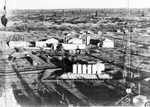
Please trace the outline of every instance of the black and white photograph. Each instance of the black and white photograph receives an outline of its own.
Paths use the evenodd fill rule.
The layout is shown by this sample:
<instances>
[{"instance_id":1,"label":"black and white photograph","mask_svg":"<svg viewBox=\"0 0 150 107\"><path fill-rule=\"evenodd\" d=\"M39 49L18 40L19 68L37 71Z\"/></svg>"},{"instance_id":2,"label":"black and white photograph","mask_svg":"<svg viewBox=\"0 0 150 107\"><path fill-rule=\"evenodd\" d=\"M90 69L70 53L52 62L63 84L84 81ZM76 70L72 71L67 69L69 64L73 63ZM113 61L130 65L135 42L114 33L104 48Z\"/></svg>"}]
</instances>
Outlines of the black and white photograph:
<instances>
[{"instance_id":1,"label":"black and white photograph","mask_svg":"<svg viewBox=\"0 0 150 107\"><path fill-rule=\"evenodd\" d=\"M0 107L103 107L108 106L113 107L117 106L138 107L150 107L150 0L0 0Z\"/></svg>"}]
</instances>

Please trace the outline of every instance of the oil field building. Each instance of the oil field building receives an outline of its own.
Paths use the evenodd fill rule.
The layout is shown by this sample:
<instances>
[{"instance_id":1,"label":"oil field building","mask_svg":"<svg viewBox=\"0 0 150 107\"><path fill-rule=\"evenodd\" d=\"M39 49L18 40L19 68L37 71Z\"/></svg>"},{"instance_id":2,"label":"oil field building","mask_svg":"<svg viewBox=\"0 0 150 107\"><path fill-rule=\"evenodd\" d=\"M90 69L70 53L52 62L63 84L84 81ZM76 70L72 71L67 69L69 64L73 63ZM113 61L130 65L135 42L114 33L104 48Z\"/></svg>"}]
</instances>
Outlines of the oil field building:
<instances>
[{"instance_id":1,"label":"oil field building","mask_svg":"<svg viewBox=\"0 0 150 107\"><path fill-rule=\"evenodd\" d=\"M74 54L78 51L76 50L84 51L86 47L86 45L84 44L62 44L63 50L68 51L69 51L69 53Z\"/></svg>"},{"instance_id":2,"label":"oil field building","mask_svg":"<svg viewBox=\"0 0 150 107\"><path fill-rule=\"evenodd\" d=\"M55 38L51 38L49 39L43 39L39 41L36 41L35 45L36 43L36 47L51 47L53 44L55 50L59 42L59 40Z\"/></svg>"},{"instance_id":3,"label":"oil field building","mask_svg":"<svg viewBox=\"0 0 150 107\"><path fill-rule=\"evenodd\" d=\"M103 41L103 43L102 47L105 48L114 48L114 41L111 40L107 38Z\"/></svg>"},{"instance_id":4,"label":"oil field building","mask_svg":"<svg viewBox=\"0 0 150 107\"><path fill-rule=\"evenodd\" d=\"M82 44L83 42L83 40L79 38L73 38L69 40L68 39L68 43L77 44Z\"/></svg>"},{"instance_id":5,"label":"oil field building","mask_svg":"<svg viewBox=\"0 0 150 107\"><path fill-rule=\"evenodd\" d=\"M9 41L8 44L10 48L23 47L28 47L29 46L29 42L23 41Z\"/></svg>"}]
</instances>

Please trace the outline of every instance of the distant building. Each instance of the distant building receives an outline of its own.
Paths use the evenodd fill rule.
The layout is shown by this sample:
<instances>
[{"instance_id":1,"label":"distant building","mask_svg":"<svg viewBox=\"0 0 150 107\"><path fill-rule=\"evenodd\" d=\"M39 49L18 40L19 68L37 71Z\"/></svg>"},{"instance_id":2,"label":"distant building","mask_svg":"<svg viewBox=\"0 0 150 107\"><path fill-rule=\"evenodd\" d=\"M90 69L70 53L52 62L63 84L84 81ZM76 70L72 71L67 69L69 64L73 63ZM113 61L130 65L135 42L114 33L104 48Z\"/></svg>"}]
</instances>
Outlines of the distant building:
<instances>
[{"instance_id":1,"label":"distant building","mask_svg":"<svg viewBox=\"0 0 150 107\"><path fill-rule=\"evenodd\" d=\"M89 45L90 43L91 36L90 35L86 36L85 42L86 40L85 44L86 42L86 45Z\"/></svg>"},{"instance_id":2,"label":"distant building","mask_svg":"<svg viewBox=\"0 0 150 107\"><path fill-rule=\"evenodd\" d=\"M77 49L77 45L75 44L62 44L63 49L66 50L73 50Z\"/></svg>"},{"instance_id":3,"label":"distant building","mask_svg":"<svg viewBox=\"0 0 150 107\"><path fill-rule=\"evenodd\" d=\"M103 43L102 47L107 48L114 48L114 41L111 40L107 38L103 41Z\"/></svg>"},{"instance_id":4,"label":"distant building","mask_svg":"<svg viewBox=\"0 0 150 107\"><path fill-rule=\"evenodd\" d=\"M96 39L91 39L90 42L91 45L97 45L100 44L100 40ZM99 45L99 46L100 46L101 45Z\"/></svg>"},{"instance_id":5,"label":"distant building","mask_svg":"<svg viewBox=\"0 0 150 107\"><path fill-rule=\"evenodd\" d=\"M38 47L46 47L46 43L43 41L36 41L35 45L36 44L35 46Z\"/></svg>"},{"instance_id":6,"label":"distant building","mask_svg":"<svg viewBox=\"0 0 150 107\"><path fill-rule=\"evenodd\" d=\"M48 39L44 42L47 44L56 44L60 42L58 40L54 38L49 38L51 39Z\"/></svg>"},{"instance_id":7,"label":"distant building","mask_svg":"<svg viewBox=\"0 0 150 107\"><path fill-rule=\"evenodd\" d=\"M148 28L147 33L150 33L150 29L149 30Z\"/></svg>"},{"instance_id":8,"label":"distant building","mask_svg":"<svg viewBox=\"0 0 150 107\"><path fill-rule=\"evenodd\" d=\"M62 46L63 50L67 51L72 54L77 54L75 53L79 54L85 51L86 45L84 44L62 44Z\"/></svg>"},{"instance_id":9,"label":"distant building","mask_svg":"<svg viewBox=\"0 0 150 107\"><path fill-rule=\"evenodd\" d=\"M83 42L83 40L79 38L73 38L69 40L68 39L68 43L78 44L82 44Z\"/></svg>"},{"instance_id":10,"label":"distant building","mask_svg":"<svg viewBox=\"0 0 150 107\"><path fill-rule=\"evenodd\" d=\"M44 39L40 41L36 41L35 45L36 44L35 46L38 47L48 47L51 43L54 47L54 51L55 50L59 42L60 41L54 38L49 38L51 39Z\"/></svg>"},{"instance_id":11,"label":"distant building","mask_svg":"<svg viewBox=\"0 0 150 107\"><path fill-rule=\"evenodd\" d=\"M102 31L98 31L98 35L102 36L101 35L103 34Z\"/></svg>"},{"instance_id":12,"label":"distant building","mask_svg":"<svg viewBox=\"0 0 150 107\"><path fill-rule=\"evenodd\" d=\"M127 29L125 29L125 33L128 33L130 31Z\"/></svg>"},{"instance_id":13,"label":"distant building","mask_svg":"<svg viewBox=\"0 0 150 107\"><path fill-rule=\"evenodd\" d=\"M62 44L64 50L72 50L81 49L81 50L86 48L85 44Z\"/></svg>"},{"instance_id":14,"label":"distant building","mask_svg":"<svg viewBox=\"0 0 150 107\"><path fill-rule=\"evenodd\" d=\"M80 34L85 35L87 34L86 31L82 30L81 32L80 30Z\"/></svg>"},{"instance_id":15,"label":"distant building","mask_svg":"<svg viewBox=\"0 0 150 107\"><path fill-rule=\"evenodd\" d=\"M23 41L9 41L8 44L10 48L21 47L28 47L29 46L29 42Z\"/></svg>"},{"instance_id":16,"label":"distant building","mask_svg":"<svg viewBox=\"0 0 150 107\"><path fill-rule=\"evenodd\" d=\"M107 31L106 34L110 34L112 32Z\"/></svg>"},{"instance_id":17,"label":"distant building","mask_svg":"<svg viewBox=\"0 0 150 107\"><path fill-rule=\"evenodd\" d=\"M94 32L90 30L84 30L80 31L80 34L86 35L87 34L94 34Z\"/></svg>"},{"instance_id":18,"label":"distant building","mask_svg":"<svg viewBox=\"0 0 150 107\"><path fill-rule=\"evenodd\" d=\"M86 32L89 34L94 34L94 32L89 30Z\"/></svg>"},{"instance_id":19,"label":"distant building","mask_svg":"<svg viewBox=\"0 0 150 107\"><path fill-rule=\"evenodd\" d=\"M146 33L142 34L142 36L150 36L150 34Z\"/></svg>"},{"instance_id":20,"label":"distant building","mask_svg":"<svg viewBox=\"0 0 150 107\"><path fill-rule=\"evenodd\" d=\"M121 30L119 29L118 28L117 33L121 33Z\"/></svg>"}]
</instances>

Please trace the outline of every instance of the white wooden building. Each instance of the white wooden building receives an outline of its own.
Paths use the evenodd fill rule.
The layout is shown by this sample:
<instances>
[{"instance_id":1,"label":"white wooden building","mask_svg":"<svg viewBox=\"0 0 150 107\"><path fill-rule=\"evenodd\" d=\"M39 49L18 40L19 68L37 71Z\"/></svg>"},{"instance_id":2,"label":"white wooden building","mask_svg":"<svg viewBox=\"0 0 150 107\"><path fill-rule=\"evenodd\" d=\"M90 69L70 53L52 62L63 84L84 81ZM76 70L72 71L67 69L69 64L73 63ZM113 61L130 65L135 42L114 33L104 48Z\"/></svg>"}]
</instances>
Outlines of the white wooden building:
<instances>
[{"instance_id":1,"label":"white wooden building","mask_svg":"<svg viewBox=\"0 0 150 107\"><path fill-rule=\"evenodd\" d=\"M51 38L43 41L36 41L36 47L47 47L48 44L53 44L54 48L54 50L55 50L59 42L60 41L54 38Z\"/></svg>"},{"instance_id":2,"label":"white wooden building","mask_svg":"<svg viewBox=\"0 0 150 107\"><path fill-rule=\"evenodd\" d=\"M46 47L46 43L43 41L36 41L35 46L38 47Z\"/></svg>"},{"instance_id":3,"label":"white wooden building","mask_svg":"<svg viewBox=\"0 0 150 107\"><path fill-rule=\"evenodd\" d=\"M146 33L142 34L143 37L149 37L150 35L150 34Z\"/></svg>"},{"instance_id":4,"label":"white wooden building","mask_svg":"<svg viewBox=\"0 0 150 107\"><path fill-rule=\"evenodd\" d=\"M114 48L114 41L111 40L107 38L103 41L103 43L102 47L105 48Z\"/></svg>"},{"instance_id":5,"label":"white wooden building","mask_svg":"<svg viewBox=\"0 0 150 107\"><path fill-rule=\"evenodd\" d=\"M58 40L54 38L50 38L51 39L47 39L45 42L45 43L50 44L56 44L60 42Z\"/></svg>"},{"instance_id":6,"label":"white wooden building","mask_svg":"<svg viewBox=\"0 0 150 107\"><path fill-rule=\"evenodd\" d=\"M10 48L21 47L28 47L29 46L29 42L23 41L11 41L8 43Z\"/></svg>"},{"instance_id":7,"label":"white wooden building","mask_svg":"<svg viewBox=\"0 0 150 107\"><path fill-rule=\"evenodd\" d=\"M72 50L81 49L82 50L86 48L85 44L62 44L64 50Z\"/></svg>"},{"instance_id":8,"label":"white wooden building","mask_svg":"<svg viewBox=\"0 0 150 107\"><path fill-rule=\"evenodd\" d=\"M78 44L82 44L83 42L83 40L79 38L73 38L69 40L68 39L68 43Z\"/></svg>"}]
</instances>

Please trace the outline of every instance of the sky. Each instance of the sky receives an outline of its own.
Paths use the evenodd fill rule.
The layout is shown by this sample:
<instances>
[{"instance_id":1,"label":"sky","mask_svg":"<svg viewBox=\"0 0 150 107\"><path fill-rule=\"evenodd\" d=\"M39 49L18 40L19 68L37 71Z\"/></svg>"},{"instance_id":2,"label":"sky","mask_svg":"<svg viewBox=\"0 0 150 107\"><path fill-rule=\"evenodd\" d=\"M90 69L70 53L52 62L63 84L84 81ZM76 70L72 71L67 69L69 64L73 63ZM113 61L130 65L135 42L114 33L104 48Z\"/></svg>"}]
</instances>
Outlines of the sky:
<instances>
[{"instance_id":1,"label":"sky","mask_svg":"<svg viewBox=\"0 0 150 107\"><path fill-rule=\"evenodd\" d=\"M150 0L6 0L7 4L7 9L61 9L78 8L129 8L127 7L134 8L150 8ZM3 7L4 0L0 0L1 4L0 2L0 7Z\"/></svg>"}]
</instances>

